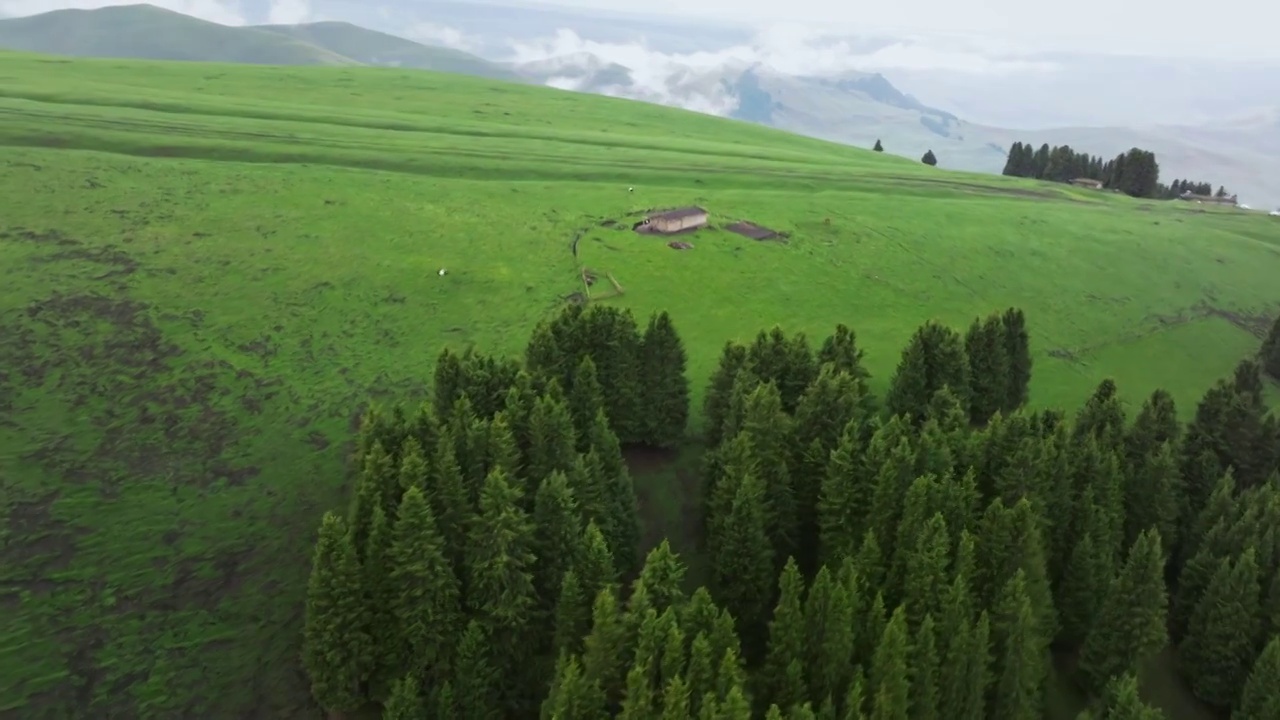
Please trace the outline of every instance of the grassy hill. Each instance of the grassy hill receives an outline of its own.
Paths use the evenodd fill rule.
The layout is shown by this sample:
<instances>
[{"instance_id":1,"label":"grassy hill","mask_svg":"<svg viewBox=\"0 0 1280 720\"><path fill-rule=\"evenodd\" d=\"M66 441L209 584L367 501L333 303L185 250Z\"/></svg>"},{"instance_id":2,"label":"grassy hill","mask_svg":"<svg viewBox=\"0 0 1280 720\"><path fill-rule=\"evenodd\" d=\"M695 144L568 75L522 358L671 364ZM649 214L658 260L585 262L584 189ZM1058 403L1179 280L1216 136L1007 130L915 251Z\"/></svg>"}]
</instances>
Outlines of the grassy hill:
<instances>
[{"instance_id":1,"label":"grassy hill","mask_svg":"<svg viewBox=\"0 0 1280 720\"><path fill-rule=\"evenodd\" d=\"M1016 304L1028 313L1035 359L1033 405L1075 406L1107 375L1133 400L1161 385L1174 393L1185 417L1200 393L1258 345L1257 329L1279 309L1280 225L1266 216L1139 201L1016 179L939 171L911 161L657 106L449 75L370 68L271 68L2 54L5 81L0 87L0 195L8 200L0 225L0 497L7 519L0 551L0 606L9 620L0 636L0 714L26 717L303 717L309 694L296 658L310 546L320 512L341 503L352 423L368 398L420 394L443 346L519 353L531 325L582 289L582 267L611 272L626 290L615 302L642 315L666 308L686 341L696 408L722 343L776 323L821 339L840 321L853 326L882 391L913 328L931 317L964 326L977 314ZM693 234L685 252L626 228L647 209L691 203L707 207L717 228L744 218L791 234L788 243L757 242L717 229ZM674 473L638 477L651 528L689 549Z\"/></svg>"},{"instance_id":2,"label":"grassy hill","mask_svg":"<svg viewBox=\"0 0 1280 720\"><path fill-rule=\"evenodd\" d=\"M85 57L111 57L162 60L189 60L279 65L385 65L459 73L497 79L518 79L514 72L470 54L446 48L435 48L342 22L244 27L225 26L145 4L85 10L60 10L22 18L0 19L0 48Z\"/></svg>"},{"instance_id":3,"label":"grassy hill","mask_svg":"<svg viewBox=\"0 0 1280 720\"><path fill-rule=\"evenodd\" d=\"M356 65L356 61L292 37L259 29L229 27L148 5L129 5L87 10L60 10L33 16L0 20L0 48L76 56L134 58L165 60L195 60L285 65Z\"/></svg>"},{"instance_id":4,"label":"grassy hill","mask_svg":"<svg viewBox=\"0 0 1280 720\"><path fill-rule=\"evenodd\" d=\"M298 25L264 25L248 29L264 30L290 37L368 65L389 66L432 70L496 79L519 80L515 72L471 54L449 48L431 47L390 35L343 22L318 22Z\"/></svg>"}]
</instances>

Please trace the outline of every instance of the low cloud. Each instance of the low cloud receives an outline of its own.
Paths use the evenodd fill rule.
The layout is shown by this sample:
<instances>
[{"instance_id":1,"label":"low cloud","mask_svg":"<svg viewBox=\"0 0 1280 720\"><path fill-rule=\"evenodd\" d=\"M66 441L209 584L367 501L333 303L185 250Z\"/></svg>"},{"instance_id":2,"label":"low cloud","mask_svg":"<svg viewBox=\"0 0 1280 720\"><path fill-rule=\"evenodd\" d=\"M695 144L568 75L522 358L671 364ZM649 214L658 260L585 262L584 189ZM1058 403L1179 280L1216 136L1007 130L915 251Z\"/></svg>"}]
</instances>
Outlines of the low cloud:
<instances>
[{"instance_id":1,"label":"low cloud","mask_svg":"<svg viewBox=\"0 0 1280 720\"><path fill-rule=\"evenodd\" d=\"M310 0L273 0L270 5L267 22L271 24L289 25L306 23L315 19Z\"/></svg>"},{"instance_id":2,"label":"low cloud","mask_svg":"<svg viewBox=\"0 0 1280 720\"><path fill-rule=\"evenodd\" d=\"M403 35L407 38L421 43L465 51L473 51L482 45L479 39L471 37L456 29L448 26L425 22L423 23L416 23L403 31Z\"/></svg>"},{"instance_id":3,"label":"low cloud","mask_svg":"<svg viewBox=\"0 0 1280 720\"><path fill-rule=\"evenodd\" d=\"M510 60L528 62L566 55L589 54L626 67L638 73L663 75L672 68L712 69L729 65L761 65L783 74L825 77L856 71L937 68L980 74L1003 74L1051 70L1055 66L980 51L975 41L958 38L939 39L916 37L875 40L871 38L834 35L799 24L779 24L760 31L750 43L718 50L689 53L664 53L652 49L642 40L626 43L604 43L587 39L568 29L562 29L550 37L512 44Z\"/></svg>"},{"instance_id":4,"label":"low cloud","mask_svg":"<svg viewBox=\"0 0 1280 720\"><path fill-rule=\"evenodd\" d=\"M801 25L776 24L757 33L750 43L709 51L674 53L656 51L642 39L624 43L606 43L585 38L570 29L559 29L554 35L530 41L512 42L506 60L539 68L553 77L546 83L562 89L587 90L594 71L614 64L629 70L630 85L592 86L591 91L660 103L723 116L737 109L738 100L718 80L726 72L759 66L782 75L831 78L851 73L944 68L957 72L990 76L1055 70L1052 64L1022 60L1011 54L995 55L968 38L877 38L833 35ZM1014 48L1002 48L1009 54Z\"/></svg>"}]
</instances>

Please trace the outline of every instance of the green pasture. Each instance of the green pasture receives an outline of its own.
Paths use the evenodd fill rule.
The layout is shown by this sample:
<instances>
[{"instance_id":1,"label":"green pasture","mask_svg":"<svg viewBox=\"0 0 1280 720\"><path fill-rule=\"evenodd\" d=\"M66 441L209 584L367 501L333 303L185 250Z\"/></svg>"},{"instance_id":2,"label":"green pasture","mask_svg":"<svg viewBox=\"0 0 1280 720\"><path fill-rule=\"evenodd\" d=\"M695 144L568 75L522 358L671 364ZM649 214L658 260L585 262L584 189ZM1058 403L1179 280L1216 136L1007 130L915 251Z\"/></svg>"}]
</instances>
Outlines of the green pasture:
<instances>
[{"instance_id":1,"label":"green pasture","mask_svg":"<svg viewBox=\"0 0 1280 720\"><path fill-rule=\"evenodd\" d=\"M1033 405L1073 407L1104 377L1115 377L1131 403L1164 386L1187 415L1201 392L1257 347L1259 331L1280 309L1280 224L1265 216L1148 202L1010 178L957 173L731 121L643 104L462 77L366 68L290 68L58 58L0 53L0 484L6 520L0 532L0 714L27 717L300 717L309 700L298 658L301 605L314 529L322 511L343 502L351 425L367 400L422 397L443 346L518 354L532 326L582 289L582 267L614 275L625 293L605 300L647 314L668 309L686 342L696 410L722 344L776 324L819 341L840 321L856 329L877 389L883 389L911 332L930 317L963 327L977 315L1016 304L1028 314L1034 355ZM685 551L697 463L691 449L673 467L640 467L638 482L656 536L672 533ZM690 204L708 208L714 228L681 237L688 251L629 229L647 210ZM745 219L787 234L785 242L748 240L723 228Z\"/></svg>"}]
</instances>

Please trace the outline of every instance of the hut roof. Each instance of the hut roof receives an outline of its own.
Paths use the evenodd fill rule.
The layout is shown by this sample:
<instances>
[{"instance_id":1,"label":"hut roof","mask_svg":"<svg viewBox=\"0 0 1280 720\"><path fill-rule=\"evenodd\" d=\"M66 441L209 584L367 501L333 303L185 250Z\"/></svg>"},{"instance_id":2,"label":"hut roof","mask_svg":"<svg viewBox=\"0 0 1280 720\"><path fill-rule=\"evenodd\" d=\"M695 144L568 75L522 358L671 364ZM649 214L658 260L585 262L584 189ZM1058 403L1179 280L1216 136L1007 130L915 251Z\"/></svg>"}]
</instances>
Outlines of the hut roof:
<instances>
[{"instance_id":1,"label":"hut roof","mask_svg":"<svg viewBox=\"0 0 1280 720\"><path fill-rule=\"evenodd\" d=\"M662 219L677 220L707 214L706 210L700 207L694 206L681 208L649 215L647 219L652 220Z\"/></svg>"}]
</instances>

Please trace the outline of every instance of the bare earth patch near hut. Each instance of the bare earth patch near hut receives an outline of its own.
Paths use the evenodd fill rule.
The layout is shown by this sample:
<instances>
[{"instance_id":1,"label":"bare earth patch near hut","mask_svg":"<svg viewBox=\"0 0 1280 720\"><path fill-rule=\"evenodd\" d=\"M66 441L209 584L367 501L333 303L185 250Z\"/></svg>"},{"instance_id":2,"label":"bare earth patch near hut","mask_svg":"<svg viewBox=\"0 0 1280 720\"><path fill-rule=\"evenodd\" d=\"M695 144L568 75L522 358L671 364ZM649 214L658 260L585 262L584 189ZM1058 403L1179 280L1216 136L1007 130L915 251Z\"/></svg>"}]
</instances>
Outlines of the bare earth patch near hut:
<instances>
[{"instance_id":1,"label":"bare earth patch near hut","mask_svg":"<svg viewBox=\"0 0 1280 720\"><path fill-rule=\"evenodd\" d=\"M819 342L839 322L855 328L877 391L882 391L911 332L932 317L962 328L976 315L1016 304L1027 313L1036 360L1032 405L1074 407L1106 375L1132 400L1163 384L1186 409L1257 340L1231 320L1273 313L1280 255L1274 218L1179 208L1071 191L1026 180L938 171L915 162L646 104L420 72L363 69L279 68L73 59L51 74L41 58L5 54L5 95L0 100L0 196L8 200L0 227L0 504L7 533L1 546L0 716L43 718L163 717L296 718L312 711L298 659L303 597L317 517L344 501L354 420L370 399L425 397L434 360L444 346L518 355L533 325L567 302L604 302L629 308L643 321L655 310L669 310L686 346L696 433L704 388L725 340L746 341L775 322ZM688 447L672 459L629 452L650 540L667 535L697 569L698 450ZM636 234L628 221L650 209L694 206L711 210L708 225L676 238ZM727 226L741 219L788 234L787 243L755 241ZM672 253L671 241L697 246Z\"/></svg>"}]
</instances>

